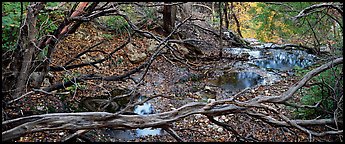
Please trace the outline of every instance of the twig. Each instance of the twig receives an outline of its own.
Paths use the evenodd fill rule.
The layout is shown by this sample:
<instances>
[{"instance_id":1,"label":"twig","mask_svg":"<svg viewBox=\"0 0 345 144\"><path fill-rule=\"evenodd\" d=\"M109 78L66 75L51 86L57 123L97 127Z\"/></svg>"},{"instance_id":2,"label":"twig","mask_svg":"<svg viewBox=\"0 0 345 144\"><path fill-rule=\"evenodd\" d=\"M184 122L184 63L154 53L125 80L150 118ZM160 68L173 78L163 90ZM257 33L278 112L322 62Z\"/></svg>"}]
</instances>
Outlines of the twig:
<instances>
[{"instance_id":1,"label":"twig","mask_svg":"<svg viewBox=\"0 0 345 144\"><path fill-rule=\"evenodd\" d=\"M207 116L207 117L212 123L216 123L215 124L220 126L228 130L229 131L231 131L235 136L238 141L243 141L246 139L238 133L233 127L228 124L223 123L218 121L213 118L213 116Z\"/></svg>"},{"instance_id":2,"label":"twig","mask_svg":"<svg viewBox=\"0 0 345 144\"><path fill-rule=\"evenodd\" d=\"M184 142L184 140L179 136L178 135L172 128L168 126L164 126L163 129L167 132L174 138L179 142Z\"/></svg>"},{"instance_id":3,"label":"twig","mask_svg":"<svg viewBox=\"0 0 345 144\"><path fill-rule=\"evenodd\" d=\"M67 142L72 139L81 135L89 131L90 130L78 130L78 131L67 137L62 140L61 142Z\"/></svg>"},{"instance_id":4,"label":"twig","mask_svg":"<svg viewBox=\"0 0 345 144\"><path fill-rule=\"evenodd\" d=\"M7 103L8 105L26 96L27 95L34 93L34 91L29 91L31 92L28 92L25 94L15 99L8 102Z\"/></svg>"}]
</instances>

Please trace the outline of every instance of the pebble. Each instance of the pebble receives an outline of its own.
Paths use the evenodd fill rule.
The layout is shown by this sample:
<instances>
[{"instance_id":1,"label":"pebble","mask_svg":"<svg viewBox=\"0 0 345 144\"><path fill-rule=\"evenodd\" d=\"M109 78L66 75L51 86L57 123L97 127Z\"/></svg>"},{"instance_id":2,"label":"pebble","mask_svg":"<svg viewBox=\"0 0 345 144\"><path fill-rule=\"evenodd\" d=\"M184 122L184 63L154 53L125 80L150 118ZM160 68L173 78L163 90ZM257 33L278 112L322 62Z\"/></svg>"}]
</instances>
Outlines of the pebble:
<instances>
[{"instance_id":1,"label":"pebble","mask_svg":"<svg viewBox=\"0 0 345 144\"><path fill-rule=\"evenodd\" d=\"M222 115L221 118L223 120L225 120L226 119L225 115Z\"/></svg>"},{"instance_id":2,"label":"pebble","mask_svg":"<svg viewBox=\"0 0 345 144\"><path fill-rule=\"evenodd\" d=\"M223 132L223 128L218 128L217 131L219 132Z\"/></svg>"},{"instance_id":3,"label":"pebble","mask_svg":"<svg viewBox=\"0 0 345 144\"><path fill-rule=\"evenodd\" d=\"M36 109L40 111L43 111L45 107L46 106L37 106Z\"/></svg>"},{"instance_id":4,"label":"pebble","mask_svg":"<svg viewBox=\"0 0 345 144\"><path fill-rule=\"evenodd\" d=\"M195 118L198 119L202 117L202 115L200 114L195 114Z\"/></svg>"},{"instance_id":5,"label":"pebble","mask_svg":"<svg viewBox=\"0 0 345 144\"><path fill-rule=\"evenodd\" d=\"M287 77L289 75L286 73L282 73L281 76L283 77Z\"/></svg>"},{"instance_id":6,"label":"pebble","mask_svg":"<svg viewBox=\"0 0 345 144\"><path fill-rule=\"evenodd\" d=\"M207 103L215 102L217 100L213 99L209 99L208 98Z\"/></svg>"},{"instance_id":7,"label":"pebble","mask_svg":"<svg viewBox=\"0 0 345 144\"><path fill-rule=\"evenodd\" d=\"M64 132L60 132L59 135L62 136L64 135Z\"/></svg>"}]
</instances>

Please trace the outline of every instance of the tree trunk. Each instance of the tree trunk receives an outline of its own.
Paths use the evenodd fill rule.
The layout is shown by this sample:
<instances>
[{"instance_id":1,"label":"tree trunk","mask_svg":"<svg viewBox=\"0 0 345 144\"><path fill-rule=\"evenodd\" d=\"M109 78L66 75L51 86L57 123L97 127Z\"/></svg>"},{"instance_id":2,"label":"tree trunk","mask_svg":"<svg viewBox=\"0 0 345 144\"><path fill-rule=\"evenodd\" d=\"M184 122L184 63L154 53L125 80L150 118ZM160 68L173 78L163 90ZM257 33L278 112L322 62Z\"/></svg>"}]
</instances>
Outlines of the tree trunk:
<instances>
[{"instance_id":1,"label":"tree trunk","mask_svg":"<svg viewBox=\"0 0 345 144\"><path fill-rule=\"evenodd\" d=\"M163 20L164 22L163 27L166 33L168 34L173 30L175 26L176 10L176 5L164 5L163 14Z\"/></svg>"},{"instance_id":2,"label":"tree trunk","mask_svg":"<svg viewBox=\"0 0 345 144\"><path fill-rule=\"evenodd\" d=\"M228 10L229 4L228 6L228 2L225 2L224 13L225 21L225 25L227 29L229 29L229 25L230 27L229 22Z\"/></svg>"},{"instance_id":3,"label":"tree trunk","mask_svg":"<svg viewBox=\"0 0 345 144\"><path fill-rule=\"evenodd\" d=\"M233 18L236 24L237 30L237 32L242 39L243 37L240 29L240 25L239 21L236 16L235 12L233 10L233 3L232 1L230 7L231 11L231 15Z\"/></svg>"},{"instance_id":4,"label":"tree trunk","mask_svg":"<svg viewBox=\"0 0 345 144\"><path fill-rule=\"evenodd\" d=\"M220 1L219 3L219 9L220 21L219 34L220 32L219 47L219 59L223 58L222 57L222 22L223 24L222 15L222 8L221 7L222 3Z\"/></svg>"},{"instance_id":5,"label":"tree trunk","mask_svg":"<svg viewBox=\"0 0 345 144\"><path fill-rule=\"evenodd\" d=\"M29 78L29 76L33 71L32 64L34 52L39 50L35 47L36 43L36 36L38 33L36 26L37 15L40 10L44 8L44 4L40 2L41 3L30 3L28 7L27 8L27 14L24 25L23 25L21 30L20 31L20 35L19 45L16 50L17 55L15 56L20 56L24 57L22 59L17 57L15 60L17 65L18 71L16 82L16 88L13 93L12 98L16 98L20 96L24 93L25 89L25 87Z\"/></svg>"}]
</instances>

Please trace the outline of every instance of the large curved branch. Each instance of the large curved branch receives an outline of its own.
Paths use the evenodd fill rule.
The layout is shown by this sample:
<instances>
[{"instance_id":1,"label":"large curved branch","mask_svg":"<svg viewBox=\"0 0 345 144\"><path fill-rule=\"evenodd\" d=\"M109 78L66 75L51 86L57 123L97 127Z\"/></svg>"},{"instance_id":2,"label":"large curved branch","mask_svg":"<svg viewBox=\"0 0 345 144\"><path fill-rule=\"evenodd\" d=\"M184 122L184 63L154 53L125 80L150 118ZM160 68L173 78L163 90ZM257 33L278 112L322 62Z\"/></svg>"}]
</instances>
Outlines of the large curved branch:
<instances>
[{"instance_id":1,"label":"large curved branch","mask_svg":"<svg viewBox=\"0 0 345 144\"><path fill-rule=\"evenodd\" d=\"M281 96L268 98L267 101L268 102L275 102L277 103L284 102L293 96L294 93L300 88L305 85L307 81L308 81L313 77L328 69L329 69L335 66L343 63L343 57L340 57L321 66L309 72L298 82L291 87L288 91L284 92Z\"/></svg>"},{"instance_id":2,"label":"large curved branch","mask_svg":"<svg viewBox=\"0 0 345 144\"><path fill-rule=\"evenodd\" d=\"M326 8L332 8L336 10L342 15L343 15L343 11L341 7L342 7L343 4L341 3L320 3L322 4L317 4L310 6L306 8L301 11L300 12L297 16L293 17L293 19L298 19L302 17L304 17L312 13L316 12L317 9Z\"/></svg>"}]
</instances>

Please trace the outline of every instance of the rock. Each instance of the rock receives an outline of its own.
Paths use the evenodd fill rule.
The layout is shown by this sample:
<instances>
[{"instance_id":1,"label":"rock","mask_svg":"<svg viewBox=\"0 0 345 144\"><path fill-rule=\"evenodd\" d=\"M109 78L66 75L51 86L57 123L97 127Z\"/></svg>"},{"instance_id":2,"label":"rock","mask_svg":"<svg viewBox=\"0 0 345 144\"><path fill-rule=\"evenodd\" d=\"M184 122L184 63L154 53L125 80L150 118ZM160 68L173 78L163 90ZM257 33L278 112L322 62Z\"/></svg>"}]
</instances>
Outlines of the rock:
<instances>
[{"instance_id":1,"label":"rock","mask_svg":"<svg viewBox=\"0 0 345 144\"><path fill-rule=\"evenodd\" d=\"M287 77L289 75L286 73L282 73L281 76L283 77Z\"/></svg>"},{"instance_id":2,"label":"rock","mask_svg":"<svg viewBox=\"0 0 345 144\"><path fill-rule=\"evenodd\" d=\"M60 132L59 135L62 136L64 135L64 132Z\"/></svg>"},{"instance_id":3,"label":"rock","mask_svg":"<svg viewBox=\"0 0 345 144\"><path fill-rule=\"evenodd\" d=\"M43 111L45 107L46 106L37 106L36 109L40 111Z\"/></svg>"},{"instance_id":4,"label":"rock","mask_svg":"<svg viewBox=\"0 0 345 144\"><path fill-rule=\"evenodd\" d=\"M222 120L226 119L226 116L222 115L221 118Z\"/></svg>"},{"instance_id":5,"label":"rock","mask_svg":"<svg viewBox=\"0 0 345 144\"><path fill-rule=\"evenodd\" d=\"M29 80L32 84L34 88L37 88L41 86L39 85L42 81L43 83L44 78L43 74L45 73L41 72L33 72L33 73L29 75Z\"/></svg>"},{"instance_id":6,"label":"rock","mask_svg":"<svg viewBox=\"0 0 345 144\"><path fill-rule=\"evenodd\" d=\"M209 86L205 86L204 89L207 90L211 90L211 87Z\"/></svg>"},{"instance_id":7,"label":"rock","mask_svg":"<svg viewBox=\"0 0 345 144\"><path fill-rule=\"evenodd\" d=\"M208 98L207 103L215 102L217 100L213 99L209 99Z\"/></svg>"},{"instance_id":8,"label":"rock","mask_svg":"<svg viewBox=\"0 0 345 144\"><path fill-rule=\"evenodd\" d=\"M174 47L184 55L186 55L190 52L189 51L185 46L174 43L171 45Z\"/></svg>"},{"instance_id":9,"label":"rock","mask_svg":"<svg viewBox=\"0 0 345 144\"><path fill-rule=\"evenodd\" d=\"M245 60L249 58L250 56L250 54L246 52L242 52L244 53L240 53L237 57L239 59L245 59Z\"/></svg>"},{"instance_id":10,"label":"rock","mask_svg":"<svg viewBox=\"0 0 345 144\"><path fill-rule=\"evenodd\" d=\"M223 133L223 128L218 128L217 131L221 133L222 131Z\"/></svg>"},{"instance_id":11,"label":"rock","mask_svg":"<svg viewBox=\"0 0 345 144\"><path fill-rule=\"evenodd\" d=\"M269 91L267 90L264 91L265 95L270 95Z\"/></svg>"},{"instance_id":12,"label":"rock","mask_svg":"<svg viewBox=\"0 0 345 144\"><path fill-rule=\"evenodd\" d=\"M80 55L80 58L83 64L84 63L89 63L93 62L92 58L89 56L85 54L84 53L81 57Z\"/></svg>"},{"instance_id":13,"label":"rock","mask_svg":"<svg viewBox=\"0 0 345 144\"><path fill-rule=\"evenodd\" d=\"M44 78L43 82L43 86L46 87L50 86L51 84L48 78Z\"/></svg>"},{"instance_id":14,"label":"rock","mask_svg":"<svg viewBox=\"0 0 345 144\"><path fill-rule=\"evenodd\" d=\"M147 42L147 50L149 53L153 53L157 48L156 48L158 44L158 42L157 41L152 39L148 39Z\"/></svg>"},{"instance_id":15,"label":"rock","mask_svg":"<svg viewBox=\"0 0 345 144\"><path fill-rule=\"evenodd\" d=\"M136 50L134 45L130 43L127 46L127 48L128 52L126 53L129 59L132 63L137 63L141 62L146 59L147 55L144 53L140 53Z\"/></svg>"}]
</instances>

